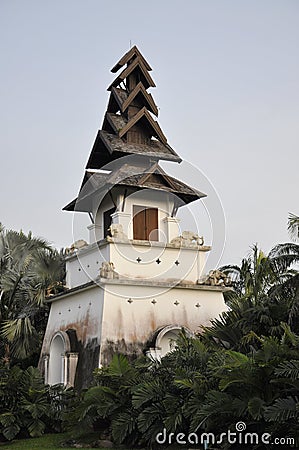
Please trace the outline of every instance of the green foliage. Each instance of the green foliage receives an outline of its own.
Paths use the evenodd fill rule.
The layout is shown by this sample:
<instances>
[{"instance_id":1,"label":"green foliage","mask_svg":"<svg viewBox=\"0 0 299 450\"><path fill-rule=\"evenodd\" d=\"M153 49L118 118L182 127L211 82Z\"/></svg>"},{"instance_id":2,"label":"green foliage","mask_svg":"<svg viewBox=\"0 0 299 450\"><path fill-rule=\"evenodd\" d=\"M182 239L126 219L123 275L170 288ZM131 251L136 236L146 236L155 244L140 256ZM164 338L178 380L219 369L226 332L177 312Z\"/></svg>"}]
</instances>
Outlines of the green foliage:
<instances>
[{"instance_id":1,"label":"green foliage","mask_svg":"<svg viewBox=\"0 0 299 450\"><path fill-rule=\"evenodd\" d=\"M74 396L72 392L64 389L62 386L56 386L50 387L44 385L42 378L38 369L31 367L23 370L16 366L10 368L6 365L0 365L0 440L6 439L11 440L20 435L34 437L41 436L45 430L61 431L63 416L66 408L71 408Z\"/></svg>"},{"instance_id":2,"label":"green foliage","mask_svg":"<svg viewBox=\"0 0 299 450\"><path fill-rule=\"evenodd\" d=\"M129 363L124 356L116 355L110 366L97 375L98 386L92 387L84 393L80 406L81 414L79 420L83 424L89 417L89 425L99 419L108 420L107 425L116 444L141 445L151 448L155 443L155 437L165 427L168 433L212 432L216 435L234 428L236 423L241 420L249 424L252 430L259 433L270 432L274 435L289 436L299 431L298 410L299 412L298 389L294 384L298 379L299 367L297 336L288 328L282 325L286 329L282 337L258 337L255 348L246 353L223 349L211 341L210 346L206 338L188 338L182 334L175 350L159 362L149 363L147 369L138 369L138 362ZM115 371L119 364L125 369Z\"/></svg>"},{"instance_id":3,"label":"green foliage","mask_svg":"<svg viewBox=\"0 0 299 450\"><path fill-rule=\"evenodd\" d=\"M266 432L279 437L299 436L299 351L298 326L299 320L298 275L290 266L298 260L299 251L296 244L277 245L267 256L254 245L251 255L242 261L241 267L231 266L223 268L233 279L235 289L228 297L229 309L207 327L201 336L190 338L183 331L176 342L176 348L159 362L142 359L130 363L124 355L114 355L110 366L98 370L95 377L96 385L85 392L76 413L80 424L87 426L101 422L110 433L116 444L123 444L127 446L138 445L148 448L155 448L155 436L165 428L168 433L212 432L217 436L229 429L234 430L237 422L244 421L252 431L261 434ZM227 449L234 446L224 442L220 448Z\"/></svg>"},{"instance_id":4,"label":"green foliage","mask_svg":"<svg viewBox=\"0 0 299 450\"><path fill-rule=\"evenodd\" d=\"M68 441L73 441L74 435L67 433L60 433L56 434L52 433L50 434L44 434L42 437L34 438L17 439L4 445L3 448L7 449L16 450L39 450L44 449L48 450L53 449L59 449L63 448L66 450L71 450L75 447L66 446ZM76 433L75 442L79 440L86 441L88 444L97 441L98 436L93 433L88 436L84 436L79 438ZM92 447L91 450L96 450L96 447ZM102 448L101 450L106 450ZM100 449L97 447L98 450Z\"/></svg>"},{"instance_id":5,"label":"green foliage","mask_svg":"<svg viewBox=\"0 0 299 450\"><path fill-rule=\"evenodd\" d=\"M299 400L298 398L288 397L286 398L282 398L276 399L274 403L267 408L265 415L266 420L273 421L286 422L290 423L292 419L299 419L299 414L298 410ZM298 420L295 421L298 423ZM298 430L298 425L297 428Z\"/></svg>"},{"instance_id":6,"label":"green foliage","mask_svg":"<svg viewBox=\"0 0 299 450\"><path fill-rule=\"evenodd\" d=\"M227 266L221 269L232 278L234 290L226 294L229 309L210 323L201 336L190 338L182 331L173 350L159 362L142 357L131 363L124 355L114 355L109 366L96 370L95 384L78 397L61 386L44 386L38 371L31 367L23 370L15 364L17 359L32 355L39 344L46 318L45 297L63 289L61 282L64 277L63 258L44 241L22 233L6 231L1 227L0 232L0 353L4 362L0 367L0 438L9 440L22 436L39 436L49 430L61 431L68 424L85 429L106 429L116 444L154 448L157 434L165 428L168 433L211 432L218 436L229 429L234 429L237 421L243 421L256 433L268 432L273 436L299 436L299 278L294 266L299 261L299 247L296 243L282 244L275 247L266 255L255 246L239 266ZM226 442L221 448L229 449L230 445Z\"/></svg>"},{"instance_id":7,"label":"green foliage","mask_svg":"<svg viewBox=\"0 0 299 450\"><path fill-rule=\"evenodd\" d=\"M292 213L289 213L288 222L288 230L291 237L294 241L299 241L299 216L296 215Z\"/></svg>"},{"instance_id":8,"label":"green foliage","mask_svg":"<svg viewBox=\"0 0 299 450\"><path fill-rule=\"evenodd\" d=\"M299 360L289 360L291 361L286 361L280 364L279 365L275 370L275 375L280 376L284 376L289 378L292 380L299 380Z\"/></svg>"},{"instance_id":9,"label":"green foliage","mask_svg":"<svg viewBox=\"0 0 299 450\"><path fill-rule=\"evenodd\" d=\"M1 338L0 351L0 356L6 360L15 363L32 355L39 353L39 347L47 320L47 307L44 302L46 297L63 290L63 283L65 275L63 252L57 252L44 240L40 238L34 238L31 233L27 235L20 231L6 230L1 226L0 231L0 334Z\"/></svg>"}]
</instances>

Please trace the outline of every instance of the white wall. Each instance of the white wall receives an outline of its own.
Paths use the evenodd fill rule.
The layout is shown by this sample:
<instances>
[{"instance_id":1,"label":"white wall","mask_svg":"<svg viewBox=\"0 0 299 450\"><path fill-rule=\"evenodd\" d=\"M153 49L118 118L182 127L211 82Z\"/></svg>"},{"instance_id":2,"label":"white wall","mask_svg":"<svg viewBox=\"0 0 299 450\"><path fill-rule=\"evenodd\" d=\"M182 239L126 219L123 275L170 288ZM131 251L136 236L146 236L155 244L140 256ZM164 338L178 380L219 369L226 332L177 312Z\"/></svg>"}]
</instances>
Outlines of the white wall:
<instances>
[{"instance_id":1,"label":"white wall","mask_svg":"<svg viewBox=\"0 0 299 450\"><path fill-rule=\"evenodd\" d=\"M147 280L168 281L172 280L189 282L194 283L200 278L204 269L206 252L209 251L209 247L177 248L171 245L156 242L150 243L147 241L131 241L125 242L121 241L109 242L104 242L86 247L67 259L66 264L66 283L69 288L73 288L95 280L99 277L101 265L103 261L109 261L114 263L115 269L123 278L135 278ZM137 258L142 259L138 264Z\"/></svg>"},{"instance_id":2,"label":"white wall","mask_svg":"<svg viewBox=\"0 0 299 450\"><path fill-rule=\"evenodd\" d=\"M93 244L78 251L66 260L66 284L69 289L89 282L96 279L99 275L99 272L103 261L110 261L110 248L108 243L104 242L101 244Z\"/></svg>"},{"instance_id":3,"label":"white wall","mask_svg":"<svg viewBox=\"0 0 299 450\"><path fill-rule=\"evenodd\" d=\"M216 317L227 308L224 302L222 292L218 290L211 290L180 288L174 288L162 291L159 287L138 286L116 284L106 286L102 330L102 356L103 358L105 345L110 342L120 342L124 340L127 346L134 345L138 346L143 343L147 342L151 335L160 328L170 325L177 325L186 327L194 332L200 332L202 326L208 325L211 319Z\"/></svg>"},{"instance_id":4,"label":"white wall","mask_svg":"<svg viewBox=\"0 0 299 450\"><path fill-rule=\"evenodd\" d=\"M131 193L124 199L123 194L124 188L114 188L111 192L115 202L118 206L118 210L124 206L122 213L123 212L130 215L129 226L127 226L127 222L123 224L125 233L129 239L133 239L133 206L136 205L155 208L159 208L158 215L159 240L164 241L167 234L166 226L163 220L166 217L170 216L172 212L174 200L172 195L162 191L146 189ZM94 198L94 209L93 213L95 218L95 224L98 228L98 234L100 240L104 237L103 222L103 213L112 208L114 204L109 196L106 196L101 202L100 206L98 205L99 199Z\"/></svg>"},{"instance_id":5,"label":"white wall","mask_svg":"<svg viewBox=\"0 0 299 450\"><path fill-rule=\"evenodd\" d=\"M161 245L154 243L151 245L138 241L131 243L115 243L111 245L110 254L110 259L114 264L116 271L123 276L129 278L137 278L147 280L187 280L194 283L198 280L205 260L204 255L204 249L192 248L176 248L169 246ZM139 257L141 262L136 262ZM180 264L175 264L176 260Z\"/></svg>"},{"instance_id":6,"label":"white wall","mask_svg":"<svg viewBox=\"0 0 299 450\"><path fill-rule=\"evenodd\" d=\"M127 234L129 239L133 239L133 205L142 206L150 208L158 208L158 219L159 241L166 242L167 232L165 222L163 222L163 218L170 216L173 207L173 203L167 193L160 191L151 190L147 189L147 190L138 191L130 195L126 200L124 212L131 215L131 219L129 223L129 228L123 231Z\"/></svg>"},{"instance_id":7,"label":"white wall","mask_svg":"<svg viewBox=\"0 0 299 450\"><path fill-rule=\"evenodd\" d=\"M51 303L50 313L42 347L42 354L47 354L50 350L50 343L52 338L57 331L66 331L70 329L76 330L78 341L86 343L96 337L100 343L101 335L101 328L103 308L103 300L104 296L103 291L100 287L93 288L78 292L63 298L55 300Z\"/></svg>"}]
</instances>

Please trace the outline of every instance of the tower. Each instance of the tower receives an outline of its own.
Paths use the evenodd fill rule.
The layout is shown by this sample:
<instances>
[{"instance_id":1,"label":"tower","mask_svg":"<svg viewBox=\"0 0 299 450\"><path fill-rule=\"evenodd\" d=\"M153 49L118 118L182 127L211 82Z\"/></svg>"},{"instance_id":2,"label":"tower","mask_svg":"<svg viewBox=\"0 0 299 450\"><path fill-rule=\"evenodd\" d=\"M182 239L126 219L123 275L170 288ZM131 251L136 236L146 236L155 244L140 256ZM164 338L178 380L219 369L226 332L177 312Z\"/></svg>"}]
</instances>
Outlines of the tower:
<instances>
[{"instance_id":1,"label":"tower","mask_svg":"<svg viewBox=\"0 0 299 450\"><path fill-rule=\"evenodd\" d=\"M225 309L223 295L226 280L216 271L203 279L205 256L211 249L198 234L188 231L181 231L177 212L182 206L203 198L205 194L168 175L159 164L160 160L181 163L181 158L170 146L157 121L158 109L148 89L156 87L150 73L152 69L135 45L119 61L110 71L118 74L108 89L110 95L102 127L98 132L86 166L84 177L77 198L64 207L66 211L87 213L92 221L89 227L89 243L79 239L70 247L66 262L67 277L65 292L49 299L51 307L39 364L48 384L60 383L85 387L91 382L93 369L110 362L114 352L121 352L133 357L144 352L158 359L169 351L182 327L190 334L200 332L200 325L205 325Z\"/></svg>"}]
</instances>

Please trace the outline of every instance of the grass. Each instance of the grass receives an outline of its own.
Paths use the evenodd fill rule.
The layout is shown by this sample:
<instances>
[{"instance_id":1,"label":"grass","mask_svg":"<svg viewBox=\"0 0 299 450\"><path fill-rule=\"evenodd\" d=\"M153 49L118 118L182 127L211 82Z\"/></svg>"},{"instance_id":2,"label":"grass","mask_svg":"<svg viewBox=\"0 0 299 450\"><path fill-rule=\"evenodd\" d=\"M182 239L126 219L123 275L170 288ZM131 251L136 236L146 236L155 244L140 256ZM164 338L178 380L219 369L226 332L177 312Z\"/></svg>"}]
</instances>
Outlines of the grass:
<instances>
[{"instance_id":1,"label":"grass","mask_svg":"<svg viewBox=\"0 0 299 450\"><path fill-rule=\"evenodd\" d=\"M23 439L17 440L4 444L0 444L0 449L22 450L47 449L55 449L74 450L69 447L61 447L61 443L66 440L70 438L70 435L61 433L62 434L48 434L38 438ZM97 448L96 450L101 450Z\"/></svg>"}]
</instances>

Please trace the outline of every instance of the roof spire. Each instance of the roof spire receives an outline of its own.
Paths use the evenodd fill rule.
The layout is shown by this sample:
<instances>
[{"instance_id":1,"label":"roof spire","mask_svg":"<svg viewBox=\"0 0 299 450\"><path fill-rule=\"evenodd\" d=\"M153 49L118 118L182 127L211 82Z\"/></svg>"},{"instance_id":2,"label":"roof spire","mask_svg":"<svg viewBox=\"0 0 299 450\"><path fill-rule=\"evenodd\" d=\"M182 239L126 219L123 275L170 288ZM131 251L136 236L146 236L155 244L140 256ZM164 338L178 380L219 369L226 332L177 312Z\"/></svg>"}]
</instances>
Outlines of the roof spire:
<instances>
[{"instance_id":1,"label":"roof spire","mask_svg":"<svg viewBox=\"0 0 299 450\"><path fill-rule=\"evenodd\" d=\"M151 87L156 87L150 73L152 69L135 44L117 63L111 70L114 74L122 69L108 88L110 96L101 131L99 132L86 167L88 169L99 169L109 162L122 156L130 154L136 154L147 157L157 161L161 159L180 162L181 160L174 150L168 145L167 140L158 123L152 116L158 116L158 108L152 96L147 90Z\"/></svg>"},{"instance_id":2,"label":"roof spire","mask_svg":"<svg viewBox=\"0 0 299 450\"><path fill-rule=\"evenodd\" d=\"M135 44L118 62L111 70L114 74L122 69L108 88L110 96L102 127L98 133L86 167L86 171L81 187L79 197L64 208L66 210L90 211L92 206L92 196L100 189L116 184L124 189L134 188L163 190L174 194L183 202L188 203L204 196L204 194L167 175L158 164L159 160L181 162L180 156L167 144L167 139L153 115L158 116L158 109L148 89L156 86L149 73L152 69ZM139 157L130 159L131 163L129 167L121 161L112 170L111 174L95 172L111 162L128 155L134 155ZM88 186L88 192L84 189Z\"/></svg>"}]
</instances>

